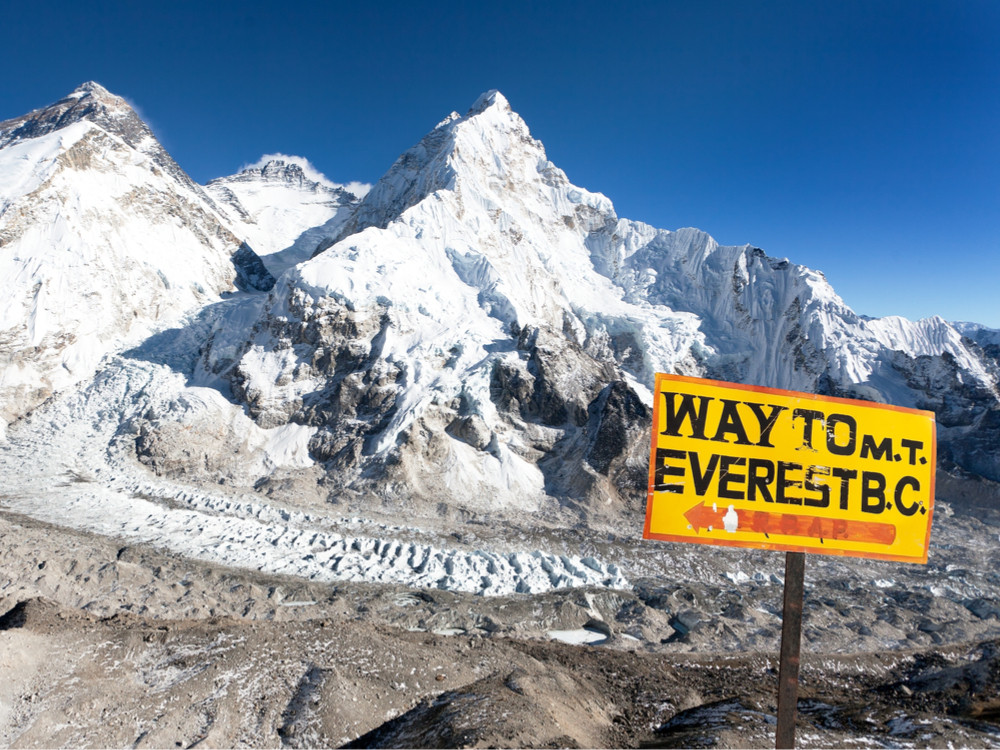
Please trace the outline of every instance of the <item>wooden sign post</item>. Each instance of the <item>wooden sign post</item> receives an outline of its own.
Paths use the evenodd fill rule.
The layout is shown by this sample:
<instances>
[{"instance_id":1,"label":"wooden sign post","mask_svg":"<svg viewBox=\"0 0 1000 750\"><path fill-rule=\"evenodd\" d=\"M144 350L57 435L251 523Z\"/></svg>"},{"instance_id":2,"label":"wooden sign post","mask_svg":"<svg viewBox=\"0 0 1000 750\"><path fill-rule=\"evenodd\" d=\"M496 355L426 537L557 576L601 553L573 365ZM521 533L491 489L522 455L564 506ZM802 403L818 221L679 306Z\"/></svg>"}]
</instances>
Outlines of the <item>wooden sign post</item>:
<instances>
[{"instance_id":1,"label":"wooden sign post","mask_svg":"<svg viewBox=\"0 0 1000 750\"><path fill-rule=\"evenodd\" d=\"M777 705L776 750L786 750L794 747L801 632L804 586L804 552L786 552L781 648L780 649Z\"/></svg>"},{"instance_id":2,"label":"wooden sign post","mask_svg":"<svg viewBox=\"0 0 1000 750\"><path fill-rule=\"evenodd\" d=\"M936 426L932 412L847 399L658 373L656 379L644 539L786 551L786 567L781 658L779 677L777 747L793 747L803 594L804 552L926 564L933 508L936 455Z\"/></svg>"}]
</instances>

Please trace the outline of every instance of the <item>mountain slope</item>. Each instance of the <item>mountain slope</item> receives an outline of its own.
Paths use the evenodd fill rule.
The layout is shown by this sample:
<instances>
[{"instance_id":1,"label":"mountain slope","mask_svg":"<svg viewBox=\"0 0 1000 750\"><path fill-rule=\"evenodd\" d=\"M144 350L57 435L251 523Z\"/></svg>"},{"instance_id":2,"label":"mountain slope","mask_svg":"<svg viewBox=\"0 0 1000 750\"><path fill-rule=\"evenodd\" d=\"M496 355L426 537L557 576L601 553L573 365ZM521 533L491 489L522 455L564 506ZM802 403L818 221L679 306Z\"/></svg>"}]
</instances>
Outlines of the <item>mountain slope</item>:
<instances>
[{"instance_id":1,"label":"mountain slope","mask_svg":"<svg viewBox=\"0 0 1000 750\"><path fill-rule=\"evenodd\" d=\"M439 513L456 506L480 511L510 509L606 515L640 507L644 497L650 393L654 371L679 372L919 406L933 406L945 391L955 419L942 421L954 462L967 464L982 425L997 415L996 370L945 321L866 320L851 312L818 273L747 247L722 247L697 229L669 232L618 218L608 198L571 185L499 92L488 92L463 117L453 114L402 156L358 205L337 233L318 245L314 257L283 276L246 340L236 341L231 332L205 358L206 369L227 375L235 395L263 427L297 423L318 428L309 447L341 489ZM993 449L976 470L1000 478L1000 464Z\"/></svg>"},{"instance_id":2,"label":"mountain slope","mask_svg":"<svg viewBox=\"0 0 1000 750\"><path fill-rule=\"evenodd\" d=\"M273 274L277 275L288 266L306 259L320 240L338 231L368 186L360 183L353 183L347 186L334 183L318 172L303 158L276 154L263 157L257 164L246 167L238 174L211 180L205 187L236 233L248 243L264 260Z\"/></svg>"},{"instance_id":3,"label":"mountain slope","mask_svg":"<svg viewBox=\"0 0 1000 750\"><path fill-rule=\"evenodd\" d=\"M127 103L94 83L87 83L59 102L0 125L0 429L54 392L90 376L104 355L133 343L236 287L266 287L273 283L254 252L226 227L210 198L178 167Z\"/></svg>"},{"instance_id":4,"label":"mountain slope","mask_svg":"<svg viewBox=\"0 0 1000 750\"><path fill-rule=\"evenodd\" d=\"M589 449L584 433L591 414L615 392L629 414L645 410L630 388L620 386L599 398L611 382L628 378L638 388L643 368L621 369L611 353L617 342L640 336L662 364L694 371L696 364L688 349L699 339L695 317L623 302L608 279L587 273L588 253L583 243L591 222L612 210L606 198L572 187L498 93L483 97L466 118L449 119L403 157L362 201L343 232L347 237L286 274L231 373L233 387L262 425L291 420L320 427L311 448L332 470L358 480L356 491L390 486L424 498L466 495L462 502L483 509L500 506L536 509L552 504L551 497L578 495L569 485L592 485L600 475L561 478L537 465L540 457L565 453L577 465ZM629 452L628 471L643 473L641 452ZM217 371L229 362L210 362Z\"/></svg>"}]
</instances>

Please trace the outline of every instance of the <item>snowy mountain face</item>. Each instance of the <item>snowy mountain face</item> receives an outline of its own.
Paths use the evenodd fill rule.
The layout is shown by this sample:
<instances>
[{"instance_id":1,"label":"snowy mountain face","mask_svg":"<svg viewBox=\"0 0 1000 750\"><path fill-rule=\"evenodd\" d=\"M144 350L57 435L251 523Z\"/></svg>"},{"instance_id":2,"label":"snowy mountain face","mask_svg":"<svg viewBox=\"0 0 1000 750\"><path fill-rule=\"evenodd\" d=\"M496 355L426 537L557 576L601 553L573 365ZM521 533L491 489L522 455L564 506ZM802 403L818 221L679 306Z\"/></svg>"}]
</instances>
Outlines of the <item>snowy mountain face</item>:
<instances>
[{"instance_id":1,"label":"snowy mountain face","mask_svg":"<svg viewBox=\"0 0 1000 750\"><path fill-rule=\"evenodd\" d=\"M636 510L644 497L651 380L655 371L677 372L938 409L945 457L986 476L1000 478L995 449L984 453L980 439L997 418L997 362L943 320L862 319L845 306L820 274L748 247L723 247L697 229L669 232L617 217L608 198L571 185L500 94L490 91L463 116L453 114L401 157L311 258L282 276L248 335L220 330L201 362L206 372L222 374L258 424L270 428L292 423L316 428L309 450L344 494L381 498L389 503L459 506L474 512L572 509L601 516Z\"/></svg>"},{"instance_id":2,"label":"snowy mountain face","mask_svg":"<svg viewBox=\"0 0 1000 750\"><path fill-rule=\"evenodd\" d=\"M279 154L265 157L235 175L212 180L205 187L227 219L229 224L262 258L275 275L287 267L307 258L322 239L337 232L369 186L359 183L345 186L331 182L318 172L304 159Z\"/></svg>"},{"instance_id":3,"label":"snowy mountain face","mask_svg":"<svg viewBox=\"0 0 1000 750\"><path fill-rule=\"evenodd\" d=\"M83 84L69 96L52 105L17 118L0 123L0 148L46 136L81 122L88 122L100 129L121 139L124 143L142 153L176 180L193 189L198 188L155 139L148 127L122 98L112 95L97 83L88 82Z\"/></svg>"},{"instance_id":4,"label":"snowy mountain face","mask_svg":"<svg viewBox=\"0 0 1000 750\"><path fill-rule=\"evenodd\" d=\"M290 421L317 427L311 452L359 492L398 490L432 503L454 501L476 508L554 509L553 498L617 493L604 472L628 473L633 481L645 473L645 457L638 438L647 407L626 381L639 385L654 370L650 361L629 361L629 351L656 352L660 366L696 370L690 348L699 338L695 317L626 303L609 279L593 273L584 238L614 215L607 198L572 187L499 94L483 97L466 118L449 118L405 155L366 196L340 234L346 237L286 274L235 361L206 359L211 370L228 370L233 389L261 425L274 426ZM595 441L610 418L624 431L618 453Z\"/></svg>"},{"instance_id":5,"label":"snowy mountain face","mask_svg":"<svg viewBox=\"0 0 1000 750\"><path fill-rule=\"evenodd\" d=\"M229 229L206 194L177 165L125 101L90 82L55 104L0 125L0 429L55 392L92 376L104 355L140 341L158 328L171 323L235 288L267 288L273 282L253 251Z\"/></svg>"}]
</instances>

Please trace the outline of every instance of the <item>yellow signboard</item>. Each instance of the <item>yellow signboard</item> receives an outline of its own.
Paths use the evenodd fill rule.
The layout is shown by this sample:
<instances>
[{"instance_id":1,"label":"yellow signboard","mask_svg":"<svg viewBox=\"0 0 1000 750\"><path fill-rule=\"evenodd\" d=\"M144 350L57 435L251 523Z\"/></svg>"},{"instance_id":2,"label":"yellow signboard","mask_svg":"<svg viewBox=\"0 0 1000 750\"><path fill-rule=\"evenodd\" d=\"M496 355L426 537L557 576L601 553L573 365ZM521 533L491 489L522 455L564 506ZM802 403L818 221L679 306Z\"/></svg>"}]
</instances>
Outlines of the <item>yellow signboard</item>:
<instances>
[{"instance_id":1,"label":"yellow signboard","mask_svg":"<svg viewBox=\"0 0 1000 750\"><path fill-rule=\"evenodd\" d=\"M936 455L936 426L932 412L839 398L657 373L644 538L926 563L933 507Z\"/></svg>"}]
</instances>

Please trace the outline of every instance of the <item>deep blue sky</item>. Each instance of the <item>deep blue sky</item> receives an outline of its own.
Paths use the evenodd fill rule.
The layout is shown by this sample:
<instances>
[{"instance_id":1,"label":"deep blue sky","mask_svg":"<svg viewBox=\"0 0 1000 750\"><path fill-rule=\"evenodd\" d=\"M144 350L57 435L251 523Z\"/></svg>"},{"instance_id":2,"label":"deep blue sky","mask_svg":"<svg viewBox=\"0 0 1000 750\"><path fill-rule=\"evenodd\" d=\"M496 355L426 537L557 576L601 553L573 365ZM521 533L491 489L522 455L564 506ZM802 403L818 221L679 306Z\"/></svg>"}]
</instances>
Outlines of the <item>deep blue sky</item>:
<instances>
[{"instance_id":1,"label":"deep blue sky","mask_svg":"<svg viewBox=\"0 0 1000 750\"><path fill-rule=\"evenodd\" d=\"M846 302L861 314L974 320L1000 328L1000 2L994 0L782 2L549 2L527 3L309 2L3 2L0 39L0 120L57 100L90 78L133 102L174 157L198 182L234 172L269 151L303 155L334 181L375 181L400 154L453 109L463 113L483 90L500 88L574 183L610 196L620 215L670 229L696 225L727 245L748 243L823 271Z\"/></svg>"}]
</instances>

